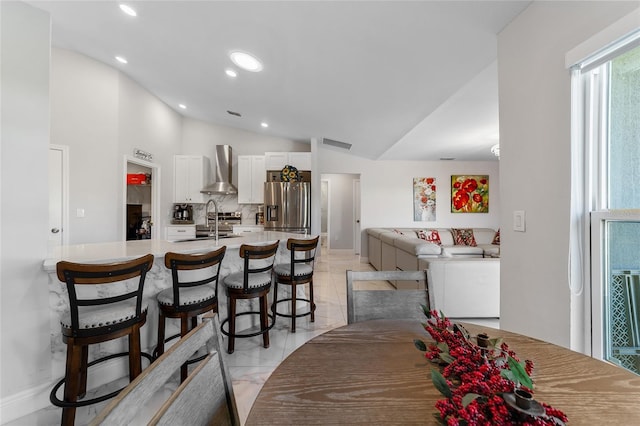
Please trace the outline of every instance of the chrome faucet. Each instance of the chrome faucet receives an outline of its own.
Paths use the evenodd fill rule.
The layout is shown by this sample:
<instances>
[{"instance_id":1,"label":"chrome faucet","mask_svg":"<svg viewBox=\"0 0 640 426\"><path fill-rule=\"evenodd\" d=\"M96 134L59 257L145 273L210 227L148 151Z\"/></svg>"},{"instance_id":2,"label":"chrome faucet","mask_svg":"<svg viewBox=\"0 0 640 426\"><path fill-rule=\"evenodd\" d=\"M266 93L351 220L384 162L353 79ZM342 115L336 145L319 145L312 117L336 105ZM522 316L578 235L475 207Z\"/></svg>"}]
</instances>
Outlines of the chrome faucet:
<instances>
[{"instance_id":1,"label":"chrome faucet","mask_svg":"<svg viewBox=\"0 0 640 426\"><path fill-rule=\"evenodd\" d=\"M214 224L215 222L215 231L214 235L217 242L218 238L218 206L215 200L211 198L210 198L207 203L205 208L206 224L207 228L209 228L209 232L211 232L211 230L209 222L209 210L210 204L213 204L214 208L215 216Z\"/></svg>"}]
</instances>

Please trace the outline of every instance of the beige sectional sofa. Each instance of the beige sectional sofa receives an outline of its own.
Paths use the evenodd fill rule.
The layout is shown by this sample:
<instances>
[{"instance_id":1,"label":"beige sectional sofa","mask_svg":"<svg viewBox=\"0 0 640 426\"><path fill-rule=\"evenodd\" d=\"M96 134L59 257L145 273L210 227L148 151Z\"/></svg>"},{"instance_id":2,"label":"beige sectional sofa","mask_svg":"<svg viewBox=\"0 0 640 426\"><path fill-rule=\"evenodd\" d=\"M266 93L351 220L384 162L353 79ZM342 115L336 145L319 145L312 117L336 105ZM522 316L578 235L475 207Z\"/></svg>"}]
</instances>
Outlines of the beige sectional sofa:
<instances>
[{"instance_id":1,"label":"beige sectional sofa","mask_svg":"<svg viewBox=\"0 0 640 426\"><path fill-rule=\"evenodd\" d=\"M429 282L429 295L431 307L442 311L451 318L499 318L500 282L499 254L500 246L492 243L496 235L496 230L489 228L472 228L476 246L456 245L450 228L437 228L441 243L440 245L418 238L417 231L425 228L368 228L369 261L375 269L387 271L392 270L427 270L427 278ZM397 281L392 283L397 289L407 289L424 288L426 283L420 282Z\"/></svg>"},{"instance_id":2,"label":"beige sectional sofa","mask_svg":"<svg viewBox=\"0 0 640 426\"><path fill-rule=\"evenodd\" d=\"M368 228L367 232L368 236L369 262L378 270L418 270L418 260L424 258L459 257L470 257L485 258L499 255L499 245L492 244L497 231L490 228L472 228L477 246L456 245L450 228ZM424 229L437 229L441 241L440 245L418 238L417 232Z\"/></svg>"}]
</instances>

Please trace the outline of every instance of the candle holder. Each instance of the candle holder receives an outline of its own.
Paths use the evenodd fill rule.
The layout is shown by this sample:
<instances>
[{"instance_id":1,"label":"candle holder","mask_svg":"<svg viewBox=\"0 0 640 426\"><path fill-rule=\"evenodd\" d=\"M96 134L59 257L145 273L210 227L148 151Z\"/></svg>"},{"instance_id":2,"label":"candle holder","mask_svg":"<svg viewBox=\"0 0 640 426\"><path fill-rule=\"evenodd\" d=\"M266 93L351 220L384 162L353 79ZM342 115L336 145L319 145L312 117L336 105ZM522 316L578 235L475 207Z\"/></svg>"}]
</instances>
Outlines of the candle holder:
<instances>
[{"instance_id":1,"label":"candle holder","mask_svg":"<svg viewBox=\"0 0 640 426\"><path fill-rule=\"evenodd\" d=\"M531 408L533 397L531 393L522 389L516 389L514 392L516 405L520 408L527 410Z\"/></svg>"},{"instance_id":2,"label":"candle holder","mask_svg":"<svg viewBox=\"0 0 640 426\"><path fill-rule=\"evenodd\" d=\"M485 333L481 333L476 336L477 343L479 347L483 348L487 348L489 345L489 336Z\"/></svg>"}]
</instances>

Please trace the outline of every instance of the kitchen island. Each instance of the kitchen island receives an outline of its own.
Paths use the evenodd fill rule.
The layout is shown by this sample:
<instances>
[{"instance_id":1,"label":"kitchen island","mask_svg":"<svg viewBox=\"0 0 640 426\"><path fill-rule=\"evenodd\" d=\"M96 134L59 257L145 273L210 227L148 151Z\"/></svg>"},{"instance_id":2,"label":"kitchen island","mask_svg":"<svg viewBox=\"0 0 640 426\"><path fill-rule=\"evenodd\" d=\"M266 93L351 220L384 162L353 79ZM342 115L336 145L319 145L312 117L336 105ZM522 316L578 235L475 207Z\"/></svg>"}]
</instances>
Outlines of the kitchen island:
<instances>
[{"instance_id":1,"label":"kitchen island","mask_svg":"<svg viewBox=\"0 0 640 426\"><path fill-rule=\"evenodd\" d=\"M150 253L155 257L153 267L147 274L144 287L144 298L148 304L147 321L141 330L141 345L144 352L151 353L156 344L157 337L158 311L155 296L162 290L172 286L171 272L164 265L164 256L166 252L190 253L200 253L226 246L227 250L221 265L220 280L230 273L242 270L243 262L239 255L239 249L242 244L260 244L280 240L276 263L289 261L289 254L286 244L288 238L308 238L300 234L272 231L244 233L230 238L212 239L201 239L193 241L141 240L71 245L58 247L50 258L44 259L43 268L48 273L50 316L50 330L52 357L52 376L63 377L66 357L66 346L62 341L60 326L60 316L68 307L68 297L65 283L59 281L56 274L56 263L62 260L81 263L109 263L133 259ZM89 375L93 384L90 388L127 375L126 359L118 358L108 362L97 365ZM104 354L121 352L127 350L126 338L90 346L90 360ZM227 299L221 286L218 293L220 318L227 318ZM178 332L179 324L177 320L167 320L166 336L170 336ZM237 325L238 330L255 325L252 316L243 316ZM239 303L238 311L247 310L252 301L246 300L244 304ZM303 291L299 296L304 297ZM146 364L143 360L143 369Z\"/></svg>"}]
</instances>

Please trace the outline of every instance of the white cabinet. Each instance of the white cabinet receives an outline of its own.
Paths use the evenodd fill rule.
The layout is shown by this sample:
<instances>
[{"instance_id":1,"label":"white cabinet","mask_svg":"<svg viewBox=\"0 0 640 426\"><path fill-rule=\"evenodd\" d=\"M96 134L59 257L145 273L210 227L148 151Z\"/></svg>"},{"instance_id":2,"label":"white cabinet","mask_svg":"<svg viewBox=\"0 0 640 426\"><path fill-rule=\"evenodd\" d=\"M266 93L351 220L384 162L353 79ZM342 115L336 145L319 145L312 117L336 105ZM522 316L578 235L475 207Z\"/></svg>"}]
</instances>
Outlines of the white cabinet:
<instances>
[{"instance_id":1,"label":"white cabinet","mask_svg":"<svg viewBox=\"0 0 640 426\"><path fill-rule=\"evenodd\" d=\"M166 227L167 233L167 237L165 238L169 241L177 241L196 238L196 229L195 225L171 225Z\"/></svg>"},{"instance_id":2,"label":"white cabinet","mask_svg":"<svg viewBox=\"0 0 640 426\"><path fill-rule=\"evenodd\" d=\"M238 158L238 204L262 204L264 201L264 184L266 177L265 156L241 155Z\"/></svg>"},{"instance_id":3,"label":"white cabinet","mask_svg":"<svg viewBox=\"0 0 640 426\"><path fill-rule=\"evenodd\" d=\"M299 170L311 170L311 152L265 152L266 170L282 170L287 164L295 167Z\"/></svg>"},{"instance_id":4,"label":"white cabinet","mask_svg":"<svg viewBox=\"0 0 640 426\"><path fill-rule=\"evenodd\" d=\"M285 167L288 163L288 152L266 152L265 154L266 170L280 170Z\"/></svg>"},{"instance_id":5,"label":"white cabinet","mask_svg":"<svg viewBox=\"0 0 640 426\"><path fill-rule=\"evenodd\" d=\"M176 155L174 158L174 203L205 203L205 195L199 192L207 184L208 174L208 157L191 155Z\"/></svg>"}]
</instances>

